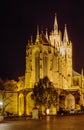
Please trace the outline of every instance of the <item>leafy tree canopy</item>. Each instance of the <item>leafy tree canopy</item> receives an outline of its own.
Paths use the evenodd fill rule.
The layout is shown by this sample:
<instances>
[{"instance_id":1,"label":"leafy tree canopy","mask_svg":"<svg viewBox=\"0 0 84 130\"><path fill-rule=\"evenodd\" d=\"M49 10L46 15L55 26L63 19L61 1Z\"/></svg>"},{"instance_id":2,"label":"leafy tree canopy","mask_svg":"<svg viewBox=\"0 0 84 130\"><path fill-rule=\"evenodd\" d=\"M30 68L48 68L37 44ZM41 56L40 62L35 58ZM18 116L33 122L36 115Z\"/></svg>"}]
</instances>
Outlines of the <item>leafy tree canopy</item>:
<instances>
[{"instance_id":1,"label":"leafy tree canopy","mask_svg":"<svg viewBox=\"0 0 84 130\"><path fill-rule=\"evenodd\" d=\"M56 90L53 85L53 83L47 78L49 77L44 77L46 78L40 79L38 83L34 85L33 92L31 96L34 101L35 101L35 105L44 105L44 106L49 108L52 104L53 105L56 106L57 104L57 99L58 95Z\"/></svg>"}]
</instances>

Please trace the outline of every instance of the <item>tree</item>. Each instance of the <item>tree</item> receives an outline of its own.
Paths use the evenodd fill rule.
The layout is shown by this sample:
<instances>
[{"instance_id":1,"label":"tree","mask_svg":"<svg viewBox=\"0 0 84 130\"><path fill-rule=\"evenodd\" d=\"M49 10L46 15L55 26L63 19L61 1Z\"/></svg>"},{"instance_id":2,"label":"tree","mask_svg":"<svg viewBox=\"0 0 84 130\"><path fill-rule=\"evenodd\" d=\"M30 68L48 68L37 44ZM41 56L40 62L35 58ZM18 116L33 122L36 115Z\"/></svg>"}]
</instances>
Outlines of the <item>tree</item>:
<instances>
[{"instance_id":1,"label":"tree","mask_svg":"<svg viewBox=\"0 0 84 130\"><path fill-rule=\"evenodd\" d=\"M42 105L48 108L52 107L51 106L51 105L56 106L57 104L57 100L58 94L55 88L54 87L53 83L49 81L51 80L48 79L48 77L44 77L46 78L40 79L38 83L34 85L33 92L31 96L32 98L35 102L35 106L39 105L42 106Z\"/></svg>"},{"instance_id":2,"label":"tree","mask_svg":"<svg viewBox=\"0 0 84 130\"><path fill-rule=\"evenodd\" d=\"M8 80L4 81L0 79L0 100L2 101L3 105L1 109L1 113L0 114L3 115L4 115L5 111L7 106L13 102L13 99L12 98L14 94L16 89L17 89L17 82L16 82L13 80Z\"/></svg>"}]
</instances>

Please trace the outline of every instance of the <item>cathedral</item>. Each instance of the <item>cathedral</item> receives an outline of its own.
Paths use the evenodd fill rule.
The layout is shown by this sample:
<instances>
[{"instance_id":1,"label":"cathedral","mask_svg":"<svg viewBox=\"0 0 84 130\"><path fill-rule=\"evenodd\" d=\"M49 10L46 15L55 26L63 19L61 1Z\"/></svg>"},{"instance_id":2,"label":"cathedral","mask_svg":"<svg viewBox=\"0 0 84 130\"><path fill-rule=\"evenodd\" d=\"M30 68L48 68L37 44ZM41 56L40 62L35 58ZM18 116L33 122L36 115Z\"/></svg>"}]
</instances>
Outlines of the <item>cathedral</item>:
<instances>
[{"instance_id":1,"label":"cathedral","mask_svg":"<svg viewBox=\"0 0 84 130\"><path fill-rule=\"evenodd\" d=\"M23 76L19 77L19 81L15 84L17 84L16 94L15 92L13 96L14 102L13 104L12 102L12 110L11 107L11 103L5 110L19 115L29 115L31 114L34 107L34 102L31 98L32 89L33 89L35 84L39 82L39 79L42 79L47 76L52 83L53 83L54 87L58 93L59 97L58 98L58 102L59 102L57 107L51 107L50 110L50 114L54 115L55 113L56 115L58 110L59 112L59 108L63 108L65 110L77 109L78 106L84 105L84 82L83 69L81 70L81 74L80 74L73 69L72 56L73 55L72 53L73 45L68 36L67 26L65 24L63 36L59 29L57 20L57 16L55 15L53 28L49 35L47 30L47 28L45 34L42 30L41 34L37 25L37 32L35 41L34 42L32 37L31 37L26 46L26 60L25 69L25 76ZM45 109L43 106L42 111L43 114L45 110Z\"/></svg>"},{"instance_id":2,"label":"cathedral","mask_svg":"<svg viewBox=\"0 0 84 130\"><path fill-rule=\"evenodd\" d=\"M25 88L32 88L35 82L38 82L40 78L42 78L46 76L53 82L55 87L58 88L65 89L69 89L73 88L72 81L73 72L72 65L72 44L68 37L67 28L65 24L65 26L63 40L62 37L61 33L58 29L58 25L56 16L55 15L54 26L54 27L49 36L48 35L47 31L46 29L46 34L43 33L39 34L39 30L37 27L37 34L35 43L33 43L32 39L28 44L26 50L26 63L25 80Z\"/></svg>"}]
</instances>

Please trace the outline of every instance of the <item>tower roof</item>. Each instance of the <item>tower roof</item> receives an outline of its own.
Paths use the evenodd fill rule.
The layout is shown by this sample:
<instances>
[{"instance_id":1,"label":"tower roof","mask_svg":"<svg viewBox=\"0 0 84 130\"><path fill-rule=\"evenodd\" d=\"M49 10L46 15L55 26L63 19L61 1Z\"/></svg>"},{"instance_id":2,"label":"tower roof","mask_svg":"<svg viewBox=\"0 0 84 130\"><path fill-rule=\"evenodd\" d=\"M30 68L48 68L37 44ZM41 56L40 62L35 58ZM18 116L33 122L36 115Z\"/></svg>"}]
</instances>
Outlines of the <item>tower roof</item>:
<instances>
[{"instance_id":1,"label":"tower roof","mask_svg":"<svg viewBox=\"0 0 84 130\"><path fill-rule=\"evenodd\" d=\"M40 36L40 42L42 42L44 44L49 44L49 42L45 35L43 34L45 33L41 33Z\"/></svg>"}]
</instances>

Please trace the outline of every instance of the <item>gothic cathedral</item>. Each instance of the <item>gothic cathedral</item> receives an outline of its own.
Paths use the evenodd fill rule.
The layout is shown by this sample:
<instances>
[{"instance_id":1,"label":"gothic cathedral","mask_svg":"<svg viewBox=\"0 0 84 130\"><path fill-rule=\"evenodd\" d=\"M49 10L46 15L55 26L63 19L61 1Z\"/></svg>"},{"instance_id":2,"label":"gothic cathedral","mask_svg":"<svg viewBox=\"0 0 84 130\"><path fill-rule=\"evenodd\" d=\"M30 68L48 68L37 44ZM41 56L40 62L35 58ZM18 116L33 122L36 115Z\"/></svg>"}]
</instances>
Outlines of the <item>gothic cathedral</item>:
<instances>
[{"instance_id":1,"label":"gothic cathedral","mask_svg":"<svg viewBox=\"0 0 84 130\"><path fill-rule=\"evenodd\" d=\"M67 26L65 25L64 29L64 33L62 37L62 34L58 27L58 24L56 14L55 16L53 29L50 34L49 36L47 31L46 29L45 35L43 32L39 33L39 27L37 27L37 33L36 37L35 42L31 39L28 43L26 47L26 60L25 79L25 89L31 89L33 88L35 83L39 82L39 79L43 79L46 75L52 83L53 83L55 88L59 91L60 98L59 100L63 102L61 107L64 107L64 109L75 109L77 104L83 104L83 80L84 82L83 75L83 69L80 75L79 73L78 73L73 70L72 57L72 43L69 39L67 30ZM65 101L62 101L63 100Z\"/></svg>"},{"instance_id":2,"label":"gothic cathedral","mask_svg":"<svg viewBox=\"0 0 84 130\"><path fill-rule=\"evenodd\" d=\"M31 38L28 42L26 46L26 61L25 76L23 76L19 77L19 81L17 83L12 81L14 85L17 84L17 89L14 96L11 98L15 101L10 103L5 110L6 111L14 113L20 115L29 115L31 114L34 107L34 102L31 98L31 96L32 90L35 84L39 82L39 79L43 79L44 77L48 77L51 82L53 83L54 87L58 93L58 104L57 108L55 107L51 107L50 114L56 114L59 109L61 108L65 110L77 109L78 106L84 106L84 82L83 69L81 70L81 74L80 74L73 69L72 56L72 48L73 44L72 43L69 39L68 34L67 27L66 24L64 28L64 32L63 36L62 34L58 27L58 24L56 15L55 14L54 24L53 28L50 34L48 36L48 32L47 29L44 35L43 30L40 34L39 27L37 27L37 33L36 38L33 42L32 36ZM45 110L45 109L43 106L42 111L43 114ZM4 84L10 84L9 80L8 82Z\"/></svg>"}]
</instances>

